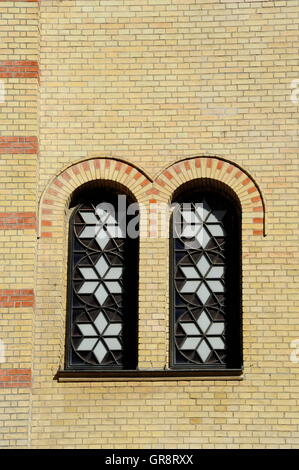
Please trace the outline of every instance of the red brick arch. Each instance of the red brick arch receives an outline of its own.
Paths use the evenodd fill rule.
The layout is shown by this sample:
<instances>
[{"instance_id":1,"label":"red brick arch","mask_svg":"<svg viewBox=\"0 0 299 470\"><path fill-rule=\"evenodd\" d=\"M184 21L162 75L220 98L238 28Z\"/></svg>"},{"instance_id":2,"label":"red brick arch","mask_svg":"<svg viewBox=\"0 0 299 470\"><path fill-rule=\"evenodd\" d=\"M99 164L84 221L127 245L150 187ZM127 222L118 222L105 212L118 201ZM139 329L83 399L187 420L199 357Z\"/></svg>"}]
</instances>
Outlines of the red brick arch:
<instances>
[{"instance_id":1,"label":"red brick arch","mask_svg":"<svg viewBox=\"0 0 299 470\"><path fill-rule=\"evenodd\" d=\"M129 189L139 202L149 203L170 202L174 193L182 184L195 179L208 178L223 182L233 190L241 203L243 215L243 226L250 229L251 233L256 236L265 235L265 205L261 191L251 176L234 163L217 157L194 157L174 163L159 173L153 180L138 168L128 163L119 160L107 158L96 158L82 161L66 168L50 182L41 198L39 218L39 237L50 238L55 235L55 224L61 224L66 205L73 191L86 182L99 179L118 182Z\"/></svg>"},{"instance_id":2,"label":"red brick arch","mask_svg":"<svg viewBox=\"0 0 299 470\"><path fill-rule=\"evenodd\" d=\"M155 198L169 202L171 201L174 191L183 184L194 179L207 178L213 179L224 183L230 187L235 193L241 203L243 216L243 226L250 227L252 235L259 236L265 235L265 206L262 194L259 188L252 177L238 166L232 162L216 157L194 157L174 163L162 171L155 177L153 186L150 191Z\"/></svg>"},{"instance_id":3,"label":"red brick arch","mask_svg":"<svg viewBox=\"0 0 299 470\"><path fill-rule=\"evenodd\" d=\"M49 238L55 235L54 224L62 221L61 217L63 214L67 203L73 191L84 183L95 180L107 180L117 182L128 188L135 197L139 201L146 188L152 185L152 181L140 170L134 166L116 159L104 158L95 158L74 164L68 167L52 180L41 197L39 217L39 236Z\"/></svg>"}]
</instances>

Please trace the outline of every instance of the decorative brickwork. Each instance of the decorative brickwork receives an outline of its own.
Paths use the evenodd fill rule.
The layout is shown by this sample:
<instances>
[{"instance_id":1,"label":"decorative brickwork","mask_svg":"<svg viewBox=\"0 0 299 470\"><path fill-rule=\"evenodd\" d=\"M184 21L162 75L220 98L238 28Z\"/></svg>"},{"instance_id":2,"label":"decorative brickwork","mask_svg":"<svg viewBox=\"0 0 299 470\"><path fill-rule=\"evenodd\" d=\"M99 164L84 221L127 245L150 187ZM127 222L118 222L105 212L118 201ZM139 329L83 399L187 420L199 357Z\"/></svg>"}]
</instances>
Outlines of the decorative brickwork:
<instances>
[{"instance_id":1,"label":"decorative brickwork","mask_svg":"<svg viewBox=\"0 0 299 470\"><path fill-rule=\"evenodd\" d=\"M31 212L11 212L7 213L0 213L0 230L20 230L27 229L27 230L36 228L36 217L35 213Z\"/></svg>"},{"instance_id":2,"label":"decorative brickwork","mask_svg":"<svg viewBox=\"0 0 299 470\"><path fill-rule=\"evenodd\" d=\"M37 3L41 0L0 0L0 4L1 2L18 3Z\"/></svg>"},{"instance_id":3,"label":"decorative brickwork","mask_svg":"<svg viewBox=\"0 0 299 470\"><path fill-rule=\"evenodd\" d=\"M39 78L39 69L37 61L31 61L25 60L19 61L11 60L9 61L0 61L0 78Z\"/></svg>"},{"instance_id":4,"label":"decorative brickwork","mask_svg":"<svg viewBox=\"0 0 299 470\"><path fill-rule=\"evenodd\" d=\"M26 388L31 387L32 378L30 369L8 369L2 368L4 369L0 369L0 388Z\"/></svg>"},{"instance_id":5,"label":"decorative brickwork","mask_svg":"<svg viewBox=\"0 0 299 470\"><path fill-rule=\"evenodd\" d=\"M159 199L170 201L173 193L180 185L193 180L204 178L212 179L223 182L233 190L241 203L244 222L244 226L248 227L251 224L253 235L265 235L265 207L261 191L252 178L235 164L216 157L196 157L194 158L175 163L159 174L154 181L154 186L159 195ZM255 216L258 211L262 216L258 218Z\"/></svg>"},{"instance_id":6,"label":"decorative brickwork","mask_svg":"<svg viewBox=\"0 0 299 470\"><path fill-rule=\"evenodd\" d=\"M40 236L45 238L51 238L55 232L55 228L61 221L59 214L63 214L65 209L66 204L72 193L76 188L89 181L96 180L106 180L119 183L128 188L138 200L142 200L147 197L145 192L147 187L151 184L151 180L147 177L139 170L129 164L116 160L102 158L104 159L97 159L87 160L76 164L66 169L53 179L43 195L40 206Z\"/></svg>"},{"instance_id":7,"label":"decorative brickwork","mask_svg":"<svg viewBox=\"0 0 299 470\"><path fill-rule=\"evenodd\" d=\"M38 141L36 137L29 137L9 136L4 137L0 137L0 154L34 154L38 153Z\"/></svg>"},{"instance_id":8,"label":"decorative brickwork","mask_svg":"<svg viewBox=\"0 0 299 470\"><path fill-rule=\"evenodd\" d=\"M34 307L34 293L32 289L0 289L0 308L8 308L29 307Z\"/></svg>"},{"instance_id":9,"label":"decorative brickwork","mask_svg":"<svg viewBox=\"0 0 299 470\"><path fill-rule=\"evenodd\" d=\"M135 195L139 202L144 202L154 204L161 202L166 202L170 203L173 193L180 185L193 180L208 178L223 182L231 188L239 199L242 206L243 216L247 226L251 224L253 235L265 235L265 215L263 198L259 189L252 178L237 166L230 162L214 157L197 157L175 163L160 173L153 181L136 168L121 161L103 158L83 161L68 168L53 179L43 195L40 207L41 211L40 222L40 235L47 238L52 237L53 230L55 230L55 220L59 208L63 212L67 200L74 189L86 182L97 179L109 180L121 183L129 189ZM262 217L256 217L257 212L261 213ZM153 200L152 195L156 196Z\"/></svg>"}]
</instances>

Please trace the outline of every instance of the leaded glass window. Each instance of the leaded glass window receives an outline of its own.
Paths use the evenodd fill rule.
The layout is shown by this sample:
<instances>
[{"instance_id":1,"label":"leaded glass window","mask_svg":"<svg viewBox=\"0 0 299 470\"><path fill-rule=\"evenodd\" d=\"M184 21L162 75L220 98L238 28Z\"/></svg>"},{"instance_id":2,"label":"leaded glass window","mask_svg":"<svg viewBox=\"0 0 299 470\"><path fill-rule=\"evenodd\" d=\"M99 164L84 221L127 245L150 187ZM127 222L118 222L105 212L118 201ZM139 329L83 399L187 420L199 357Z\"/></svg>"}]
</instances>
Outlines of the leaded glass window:
<instances>
[{"instance_id":1,"label":"leaded glass window","mask_svg":"<svg viewBox=\"0 0 299 470\"><path fill-rule=\"evenodd\" d=\"M90 199L85 195L84 202L77 204L70 221L69 285L69 310L67 356L67 368L80 369L131 369L136 367L137 353L137 302L138 238L128 237L126 231L127 224L132 216L127 216L127 207L130 201L123 195L121 204L118 193L100 190L95 191Z\"/></svg>"},{"instance_id":2,"label":"leaded glass window","mask_svg":"<svg viewBox=\"0 0 299 470\"><path fill-rule=\"evenodd\" d=\"M194 191L188 194L183 194L177 201L172 218L172 293L172 352L171 365L178 368L211 369L237 369L241 367L241 338L240 271L240 212L237 204L232 198L206 188L206 191Z\"/></svg>"}]
</instances>

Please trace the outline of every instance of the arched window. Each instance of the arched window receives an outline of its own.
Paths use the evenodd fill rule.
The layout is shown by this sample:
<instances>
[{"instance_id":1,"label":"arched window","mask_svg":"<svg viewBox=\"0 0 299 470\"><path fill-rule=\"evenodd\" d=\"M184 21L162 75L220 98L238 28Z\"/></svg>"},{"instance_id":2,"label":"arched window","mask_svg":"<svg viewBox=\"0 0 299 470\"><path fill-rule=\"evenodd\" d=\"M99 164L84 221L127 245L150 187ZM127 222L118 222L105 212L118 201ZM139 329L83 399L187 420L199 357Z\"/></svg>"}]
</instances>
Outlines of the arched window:
<instances>
[{"instance_id":1,"label":"arched window","mask_svg":"<svg viewBox=\"0 0 299 470\"><path fill-rule=\"evenodd\" d=\"M193 181L192 188L187 184L180 188L174 198L175 205L172 217L171 255L171 367L219 371L223 369L237 370L242 368L241 339L241 211L239 203L226 185L206 179Z\"/></svg>"},{"instance_id":2,"label":"arched window","mask_svg":"<svg viewBox=\"0 0 299 470\"><path fill-rule=\"evenodd\" d=\"M73 212L70 219L69 244L68 307L66 369L83 370L135 369L137 362L137 322L138 274L138 203L132 205L128 215L128 206L135 201L119 189L87 184L80 188L74 195L71 202ZM130 230L129 237L127 229L129 224Z\"/></svg>"}]
</instances>

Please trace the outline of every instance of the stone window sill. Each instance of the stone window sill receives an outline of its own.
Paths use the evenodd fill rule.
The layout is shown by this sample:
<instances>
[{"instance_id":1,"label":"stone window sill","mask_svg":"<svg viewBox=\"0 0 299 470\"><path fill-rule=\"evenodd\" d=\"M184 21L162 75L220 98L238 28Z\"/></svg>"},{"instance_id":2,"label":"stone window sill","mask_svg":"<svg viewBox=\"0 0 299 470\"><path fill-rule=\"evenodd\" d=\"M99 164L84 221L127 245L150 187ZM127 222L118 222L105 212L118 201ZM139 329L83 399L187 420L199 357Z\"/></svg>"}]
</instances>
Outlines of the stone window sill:
<instances>
[{"instance_id":1,"label":"stone window sill","mask_svg":"<svg viewBox=\"0 0 299 470\"><path fill-rule=\"evenodd\" d=\"M199 380L220 381L218 380L227 381L235 380L239 381L244 379L243 373L243 369L228 369L204 371L200 370L194 370L152 369L142 369L140 370L128 370L106 371L68 370L59 370L55 376L54 379L60 382L82 382L125 381L123 382L132 381L190 381Z\"/></svg>"}]
</instances>

